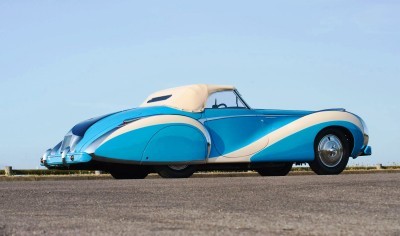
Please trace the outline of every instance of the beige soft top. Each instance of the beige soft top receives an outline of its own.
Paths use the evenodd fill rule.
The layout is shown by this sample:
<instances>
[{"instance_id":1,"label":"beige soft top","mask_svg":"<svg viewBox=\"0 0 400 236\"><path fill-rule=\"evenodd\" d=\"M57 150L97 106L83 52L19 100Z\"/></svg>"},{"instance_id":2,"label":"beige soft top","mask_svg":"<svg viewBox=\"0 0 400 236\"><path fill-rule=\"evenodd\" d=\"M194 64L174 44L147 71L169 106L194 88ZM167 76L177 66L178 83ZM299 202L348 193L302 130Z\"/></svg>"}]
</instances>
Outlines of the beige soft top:
<instances>
[{"instance_id":1,"label":"beige soft top","mask_svg":"<svg viewBox=\"0 0 400 236\"><path fill-rule=\"evenodd\" d=\"M195 84L168 89L156 92L150 95L139 107L160 106L166 106L171 107L182 110L192 112L199 112L203 111L209 95L216 92L223 91L231 90L235 90L235 86L217 85ZM151 100L155 98L159 98L162 97L166 98L159 101L149 102Z\"/></svg>"}]
</instances>

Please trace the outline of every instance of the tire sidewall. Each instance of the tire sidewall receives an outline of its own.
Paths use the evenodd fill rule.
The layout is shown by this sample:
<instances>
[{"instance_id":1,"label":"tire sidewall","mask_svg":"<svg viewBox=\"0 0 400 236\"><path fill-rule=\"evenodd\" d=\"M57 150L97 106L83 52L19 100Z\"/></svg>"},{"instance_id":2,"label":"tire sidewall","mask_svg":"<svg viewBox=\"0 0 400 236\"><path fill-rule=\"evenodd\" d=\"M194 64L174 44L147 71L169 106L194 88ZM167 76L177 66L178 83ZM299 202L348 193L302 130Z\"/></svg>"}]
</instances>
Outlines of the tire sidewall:
<instances>
[{"instance_id":1,"label":"tire sidewall","mask_svg":"<svg viewBox=\"0 0 400 236\"><path fill-rule=\"evenodd\" d=\"M192 165L188 165L186 168L179 170L172 169L172 168L167 165L164 165L160 166L154 167L159 175L164 178L188 178L193 175L193 174L196 170L196 167Z\"/></svg>"},{"instance_id":2,"label":"tire sidewall","mask_svg":"<svg viewBox=\"0 0 400 236\"><path fill-rule=\"evenodd\" d=\"M114 179L143 179L148 176L148 172L144 172L136 173L128 172L122 171L124 172L118 171L112 171L110 173Z\"/></svg>"},{"instance_id":3,"label":"tire sidewall","mask_svg":"<svg viewBox=\"0 0 400 236\"><path fill-rule=\"evenodd\" d=\"M285 176L291 171L293 164L293 162L289 162L291 163L286 163L281 166L273 167L268 167L255 170L262 176Z\"/></svg>"},{"instance_id":4,"label":"tire sidewall","mask_svg":"<svg viewBox=\"0 0 400 236\"><path fill-rule=\"evenodd\" d=\"M149 173L148 168L144 167L128 167L124 168L115 168L107 171L113 176L114 179L144 179Z\"/></svg>"}]
</instances>

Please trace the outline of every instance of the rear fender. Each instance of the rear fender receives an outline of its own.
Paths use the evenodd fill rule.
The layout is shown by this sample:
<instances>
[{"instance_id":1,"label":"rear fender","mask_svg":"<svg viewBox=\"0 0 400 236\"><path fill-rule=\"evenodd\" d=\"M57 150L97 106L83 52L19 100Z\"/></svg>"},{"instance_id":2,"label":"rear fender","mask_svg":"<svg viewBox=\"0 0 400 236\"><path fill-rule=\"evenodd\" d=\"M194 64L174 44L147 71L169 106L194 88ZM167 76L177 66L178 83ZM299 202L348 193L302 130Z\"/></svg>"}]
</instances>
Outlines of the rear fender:
<instances>
[{"instance_id":1,"label":"rear fender","mask_svg":"<svg viewBox=\"0 0 400 236\"><path fill-rule=\"evenodd\" d=\"M208 143L204 134L198 128L185 124L177 124L165 127L159 131L152 137L144 151L142 158L142 163L167 163L205 163L208 153Z\"/></svg>"},{"instance_id":2,"label":"rear fender","mask_svg":"<svg viewBox=\"0 0 400 236\"><path fill-rule=\"evenodd\" d=\"M208 132L201 123L194 119L189 117L178 115L158 115L144 118L131 122L115 130L105 138L95 151L95 155L118 160L148 163L159 162L179 162L204 161L208 155L208 147L211 141Z\"/></svg>"}]
</instances>

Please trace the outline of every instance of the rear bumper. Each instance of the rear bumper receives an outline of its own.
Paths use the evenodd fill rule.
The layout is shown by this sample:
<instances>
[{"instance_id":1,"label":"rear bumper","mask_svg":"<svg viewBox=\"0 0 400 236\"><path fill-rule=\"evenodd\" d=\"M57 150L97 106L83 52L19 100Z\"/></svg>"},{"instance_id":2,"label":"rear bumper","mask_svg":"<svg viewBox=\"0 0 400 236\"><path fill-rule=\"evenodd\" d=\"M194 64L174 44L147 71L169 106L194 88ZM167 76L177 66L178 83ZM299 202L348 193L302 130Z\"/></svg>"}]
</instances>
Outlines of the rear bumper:
<instances>
[{"instance_id":1,"label":"rear bumper","mask_svg":"<svg viewBox=\"0 0 400 236\"><path fill-rule=\"evenodd\" d=\"M85 153L69 153L65 155L58 154L52 155L47 156L45 159L41 158L41 165L49 168L66 167L73 165L91 162L92 158L89 154Z\"/></svg>"},{"instance_id":2,"label":"rear bumper","mask_svg":"<svg viewBox=\"0 0 400 236\"><path fill-rule=\"evenodd\" d=\"M67 170L99 170L108 171L118 169L123 169L129 166L136 166L140 164L135 162L123 163L117 163L113 160L108 158L99 158L92 154L82 153L70 153L72 154L67 154L63 159L62 155L53 155L49 156L44 160L41 161L41 165L47 167L48 169Z\"/></svg>"},{"instance_id":3,"label":"rear bumper","mask_svg":"<svg viewBox=\"0 0 400 236\"><path fill-rule=\"evenodd\" d=\"M368 146L364 147L360 155L361 156L370 156L372 154L372 150L371 146Z\"/></svg>"}]
</instances>

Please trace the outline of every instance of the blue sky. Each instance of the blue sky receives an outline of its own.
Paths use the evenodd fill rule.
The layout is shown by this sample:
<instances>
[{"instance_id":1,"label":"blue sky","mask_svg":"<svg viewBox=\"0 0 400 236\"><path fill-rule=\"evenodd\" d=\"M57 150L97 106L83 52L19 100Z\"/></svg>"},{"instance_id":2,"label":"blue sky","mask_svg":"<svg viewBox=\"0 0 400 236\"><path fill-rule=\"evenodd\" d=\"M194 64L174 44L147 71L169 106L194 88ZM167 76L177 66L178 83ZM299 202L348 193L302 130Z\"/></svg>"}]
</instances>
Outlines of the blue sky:
<instances>
[{"instance_id":1,"label":"blue sky","mask_svg":"<svg viewBox=\"0 0 400 236\"><path fill-rule=\"evenodd\" d=\"M367 165L400 163L397 152L400 141L399 115L400 31L400 1L316 1L91 1L17 1L5 0L0 2L0 121L2 133L0 140L0 166L11 165L15 168L36 168L43 152L58 142L74 124L85 119L114 111L138 106L149 93L161 89L193 83L231 84L236 86L250 105L257 108L306 109L314 110L336 107L343 107L363 117L369 127L374 155L353 160L351 165Z\"/></svg>"}]
</instances>

